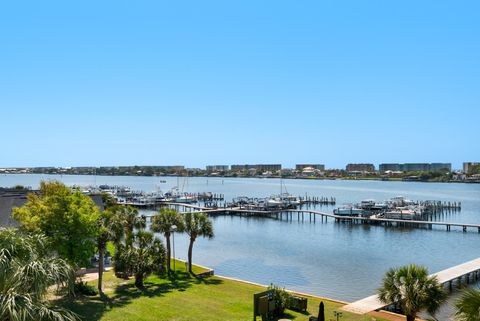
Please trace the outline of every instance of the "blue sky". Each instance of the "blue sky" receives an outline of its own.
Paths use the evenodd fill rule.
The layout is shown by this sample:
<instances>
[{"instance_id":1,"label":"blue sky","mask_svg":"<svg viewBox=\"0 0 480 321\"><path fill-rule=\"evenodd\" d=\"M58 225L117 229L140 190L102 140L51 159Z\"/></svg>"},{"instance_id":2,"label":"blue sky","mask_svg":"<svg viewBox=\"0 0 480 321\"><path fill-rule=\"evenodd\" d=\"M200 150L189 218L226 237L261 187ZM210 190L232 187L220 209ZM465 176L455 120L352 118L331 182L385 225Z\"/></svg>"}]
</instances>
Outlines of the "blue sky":
<instances>
[{"instance_id":1,"label":"blue sky","mask_svg":"<svg viewBox=\"0 0 480 321\"><path fill-rule=\"evenodd\" d=\"M328 168L343 167L350 162L451 162L458 168L463 161L480 161L480 1L470 1L120 1L4 1L0 5L0 100L2 147L0 154L0 166L160 165L173 164L202 167L208 164L279 163L289 167L297 163L324 163Z\"/></svg>"}]
</instances>

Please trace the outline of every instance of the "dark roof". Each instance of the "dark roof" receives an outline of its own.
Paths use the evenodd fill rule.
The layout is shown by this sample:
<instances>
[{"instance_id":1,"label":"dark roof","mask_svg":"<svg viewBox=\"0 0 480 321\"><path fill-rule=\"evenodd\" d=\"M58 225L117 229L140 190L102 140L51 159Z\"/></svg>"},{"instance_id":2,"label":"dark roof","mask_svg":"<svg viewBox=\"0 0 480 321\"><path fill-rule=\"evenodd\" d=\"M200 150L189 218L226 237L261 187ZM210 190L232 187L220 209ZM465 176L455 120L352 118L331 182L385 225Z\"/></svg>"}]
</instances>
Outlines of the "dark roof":
<instances>
[{"instance_id":1,"label":"dark roof","mask_svg":"<svg viewBox=\"0 0 480 321\"><path fill-rule=\"evenodd\" d=\"M0 227L14 227L19 225L11 216L13 208L22 206L26 203L27 199L27 194L32 190L22 189L6 189L2 188L0 191Z\"/></svg>"},{"instance_id":2,"label":"dark roof","mask_svg":"<svg viewBox=\"0 0 480 321\"><path fill-rule=\"evenodd\" d=\"M100 211L104 211L104 205L102 196L99 194L90 194L89 196Z\"/></svg>"},{"instance_id":3,"label":"dark roof","mask_svg":"<svg viewBox=\"0 0 480 321\"><path fill-rule=\"evenodd\" d=\"M27 199L27 194L35 191L24 189L21 190L0 188L0 227L15 227L19 225L12 217L13 208L20 207L26 203ZM89 195L89 196L98 208L102 211L104 210L104 206L102 198L100 194Z\"/></svg>"}]
</instances>

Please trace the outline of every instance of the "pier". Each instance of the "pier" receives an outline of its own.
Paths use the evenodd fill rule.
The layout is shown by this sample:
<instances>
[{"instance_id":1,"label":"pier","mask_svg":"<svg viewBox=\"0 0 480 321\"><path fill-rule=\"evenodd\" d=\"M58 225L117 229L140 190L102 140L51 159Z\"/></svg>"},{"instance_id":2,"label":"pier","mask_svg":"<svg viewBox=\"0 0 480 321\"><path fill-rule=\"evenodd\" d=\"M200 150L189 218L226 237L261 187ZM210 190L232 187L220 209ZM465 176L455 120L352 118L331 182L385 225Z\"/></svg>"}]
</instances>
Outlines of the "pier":
<instances>
[{"instance_id":1,"label":"pier","mask_svg":"<svg viewBox=\"0 0 480 321\"><path fill-rule=\"evenodd\" d=\"M459 287L462 283L463 278L466 284L476 280L480 277L480 258L474 260L452 267L430 275L431 276L436 276L439 282L444 285L447 285L450 290L452 290L454 281ZM358 314L364 314L381 309L389 305L381 302L377 294L349 304L342 307L343 310Z\"/></svg>"},{"instance_id":2,"label":"pier","mask_svg":"<svg viewBox=\"0 0 480 321\"><path fill-rule=\"evenodd\" d=\"M473 231L480 233L480 224L464 223L437 221L409 220L352 216L338 215L313 210L301 209L258 210L240 207L226 207L212 208L190 204L176 203L166 203L167 206L170 206L181 212L192 211L197 211L212 215L231 215L248 216L265 217L291 221L296 217L296 220L314 222L318 219L326 222L330 219L337 223L350 224L358 224L381 225L388 227L400 227L423 228L431 229L435 226L443 226L446 231L451 231L452 227L460 230L464 232Z\"/></svg>"}]
</instances>

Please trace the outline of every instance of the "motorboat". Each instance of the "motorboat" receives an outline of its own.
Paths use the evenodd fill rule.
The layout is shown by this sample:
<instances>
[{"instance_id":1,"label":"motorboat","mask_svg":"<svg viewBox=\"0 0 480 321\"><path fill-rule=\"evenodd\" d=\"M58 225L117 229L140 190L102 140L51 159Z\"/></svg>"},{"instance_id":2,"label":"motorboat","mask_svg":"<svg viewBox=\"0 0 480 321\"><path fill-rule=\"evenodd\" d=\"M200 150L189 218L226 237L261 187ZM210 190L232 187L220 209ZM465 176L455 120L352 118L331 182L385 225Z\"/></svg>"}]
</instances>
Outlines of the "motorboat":
<instances>
[{"instance_id":1,"label":"motorboat","mask_svg":"<svg viewBox=\"0 0 480 321\"><path fill-rule=\"evenodd\" d=\"M340 207L333 210L333 212L335 215L346 216L362 216L364 215L366 211L360 208L358 208L352 205L347 205Z\"/></svg>"}]
</instances>

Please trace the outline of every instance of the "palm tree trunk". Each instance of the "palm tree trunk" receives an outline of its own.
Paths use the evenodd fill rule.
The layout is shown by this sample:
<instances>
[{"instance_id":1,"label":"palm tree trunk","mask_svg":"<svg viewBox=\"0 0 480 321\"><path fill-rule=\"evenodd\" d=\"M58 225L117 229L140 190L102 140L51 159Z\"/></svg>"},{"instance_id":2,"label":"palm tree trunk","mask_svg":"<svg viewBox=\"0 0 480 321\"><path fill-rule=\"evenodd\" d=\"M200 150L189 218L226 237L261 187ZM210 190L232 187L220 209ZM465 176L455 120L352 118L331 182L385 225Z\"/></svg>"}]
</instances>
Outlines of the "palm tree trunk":
<instances>
[{"instance_id":1,"label":"palm tree trunk","mask_svg":"<svg viewBox=\"0 0 480 321\"><path fill-rule=\"evenodd\" d=\"M170 239L170 235L169 233L165 233L166 242L167 258L167 272L170 273L171 271L171 250Z\"/></svg>"},{"instance_id":2,"label":"palm tree trunk","mask_svg":"<svg viewBox=\"0 0 480 321\"><path fill-rule=\"evenodd\" d=\"M409 315L406 316L407 321L415 321L416 317L416 316L415 314L411 315L413 314Z\"/></svg>"},{"instance_id":3,"label":"palm tree trunk","mask_svg":"<svg viewBox=\"0 0 480 321\"><path fill-rule=\"evenodd\" d=\"M143 288L143 275L142 273L138 273L136 274L135 275L135 286L138 288Z\"/></svg>"},{"instance_id":4,"label":"palm tree trunk","mask_svg":"<svg viewBox=\"0 0 480 321\"><path fill-rule=\"evenodd\" d=\"M192 254L193 246L195 239L196 238L191 237L190 240L188 252L188 272L192 274L193 274L192 267Z\"/></svg>"},{"instance_id":5,"label":"palm tree trunk","mask_svg":"<svg viewBox=\"0 0 480 321\"><path fill-rule=\"evenodd\" d=\"M105 244L102 242L101 241L98 245L99 256L98 273L98 290L100 295L104 294L103 293L103 280L104 264L105 248Z\"/></svg>"}]
</instances>

